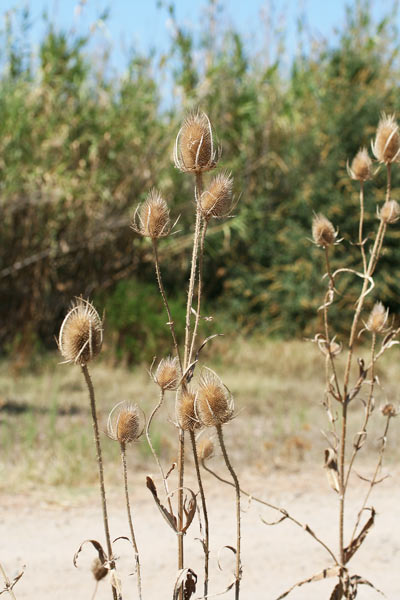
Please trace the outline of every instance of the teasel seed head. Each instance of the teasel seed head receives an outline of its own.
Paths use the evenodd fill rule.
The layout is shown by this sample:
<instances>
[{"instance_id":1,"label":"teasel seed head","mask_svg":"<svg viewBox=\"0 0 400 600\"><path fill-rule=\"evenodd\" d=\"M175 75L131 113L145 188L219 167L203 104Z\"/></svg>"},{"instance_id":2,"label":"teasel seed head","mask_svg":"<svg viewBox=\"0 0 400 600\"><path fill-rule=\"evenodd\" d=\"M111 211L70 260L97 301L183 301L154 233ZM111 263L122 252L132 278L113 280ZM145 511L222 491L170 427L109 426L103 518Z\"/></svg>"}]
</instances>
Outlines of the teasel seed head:
<instances>
[{"instance_id":1,"label":"teasel seed head","mask_svg":"<svg viewBox=\"0 0 400 600\"><path fill-rule=\"evenodd\" d=\"M194 112L187 116L177 136L174 151L174 162L176 167L183 172L200 173L214 169L219 158L220 153L219 149L214 149L214 143L213 134L210 121L206 113Z\"/></svg>"},{"instance_id":2,"label":"teasel seed head","mask_svg":"<svg viewBox=\"0 0 400 600\"><path fill-rule=\"evenodd\" d=\"M318 246L326 248L335 244L337 236L337 232L336 232L332 223L322 214L319 214L314 216L312 224L312 234L314 243Z\"/></svg>"},{"instance_id":3,"label":"teasel seed head","mask_svg":"<svg viewBox=\"0 0 400 600\"><path fill-rule=\"evenodd\" d=\"M388 417L394 417L398 415L398 411L395 406L391 403L386 403L381 409L382 415Z\"/></svg>"},{"instance_id":4,"label":"teasel seed head","mask_svg":"<svg viewBox=\"0 0 400 600\"><path fill-rule=\"evenodd\" d=\"M203 192L200 198L200 204L203 216L207 220L212 217L221 218L229 216L232 206L232 197L233 179L230 173L220 173L213 178L207 190Z\"/></svg>"},{"instance_id":5,"label":"teasel seed head","mask_svg":"<svg viewBox=\"0 0 400 600\"><path fill-rule=\"evenodd\" d=\"M145 201L137 207L131 227L138 233L145 237L149 237L154 240L168 236L172 229L168 205L161 195L156 189L152 189L149 193Z\"/></svg>"},{"instance_id":6,"label":"teasel seed head","mask_svg":"<svg viewBox=\"0 0 400 600\"><path fill-rule=\"evenodd\" d=\"M166 358L161 360L158 366L154 376L154 380L160 387L163 391L169 390L173 390L177 387L180 377L180 372L178 358L170 356Z\"/></svg>"},{"instance_id":7,"label":"teasel seed head","mask_svg":"<svg viewBox=\"0 0 400 600\"><path fill-rule=\"evenodd\" d=\"M195 405L196 393L189 387L185 387L179 395L177 402L177 406L176 410L177 414L177 420L180 427L185 431L194 431L200 428L201 424L198 419L195 412Z\"/></svg>"},{"instance_id":8,"label":"teasel seed head","mask_svg":"<svg viewBox=\"0 0 400 600\"><path fill-rule=\"evenodd\" d=\"M400 141L399 128L394 115L387 116L385 113L382 113L381 118L378 124L375 140L371 144L373 153L379 162L387 164L393 163L395 161L399 158L400 150Z\"/></svg>"},{"instance_id":9,"label":"teasel seed head","mask_svg":"<svg viewBox=\"0 0 400 600\"><path fill-rule=\"evenodd\" d=\"M99 581L103 579L108 574L109 570L102 564L101 560L97 557L93 561L91 570L94 577L96 581Z\"/></svg>"},{"instance_id":10,"label":"teasel seed head","mask_svg":"<svg viewBox=\"0 0 400 600\"><path fill-rule=\"evenodd\" d=\"M387 322L389 313L388 309L385 309L384 305L380 302L376 302L369 316L366 326L367 330L375 334L380 333L385 330L385 326Z\"/></svg>"},{"instance_id":11,"label":"teasel seed head","mask_svg":"<svg viewBox=\"0 0 400 600\"><path fill-rule=\"evenodd\" d=\"M139 439L143 432L144 428L144 417L137 405L132 405L125 402L120 402L112 409L109 415L107 425L107 436L123 445L130 443Z\"/></svg>"},{"instance_id":12,"label":"teasel seed head","mask_svg":"<svg viewBox=\"0 0 400 600\"><path fill-rule=\"evenodd\" d=\"M233 413L233 400L231 395L218 376L210 370L206 370L200 379L199 388L196 399L195 406L196 413L200 421L204 426L208 427L221 425L231 420Z\"/></svg>"},{"instance_id":13,"label":"teasel seed head","mask_svg":"<svg viewBox=\"0 0 400 600\"><path fill-rule=\"evenodd\" d=\"M198 444L197 445L197 449L199 458L204 461L211 457L213 455L214 451L214 444L212 440L208 438L203 438L205 439L200 440Z\"/></svg>"},{"instance_id":14,"label":"teasel seed head","mask_svg":"<svg viewBox=\"0 0 400 600\"><path fill-rule=\"evenodd\" d=\"M82 298L77 298L65 318L60 329L58 341L58 347L66 363L74 363L83 366L98 355L101 349L103 340L103 323L94 307L89 301Z\"/></svg>"},{"instance_id":15,"label":"teasel seed head","mask_svg":"<svg viewBox=\"0 0 400 600\"><path fill-rule=\"evenodd\" d=\"M364 147L362 147L355 156L350 167L347 162L347 170L349 175L352 179L364 182L372 178L372 161L368 153L367 149Z\"/></svg>"},{"instance_id":16,"label":"teasel seed head","mask_svg":"<svg viewBox=\"0 0 400 600\"><path fill-rule=\"evenodd\" d=\"M384 223L388 224L392 224L398 221L400 217L400 207L399 203L395 200L387 200L383 205L379 211L378 209L378 216Z\"/></svg>"}]
</instances>

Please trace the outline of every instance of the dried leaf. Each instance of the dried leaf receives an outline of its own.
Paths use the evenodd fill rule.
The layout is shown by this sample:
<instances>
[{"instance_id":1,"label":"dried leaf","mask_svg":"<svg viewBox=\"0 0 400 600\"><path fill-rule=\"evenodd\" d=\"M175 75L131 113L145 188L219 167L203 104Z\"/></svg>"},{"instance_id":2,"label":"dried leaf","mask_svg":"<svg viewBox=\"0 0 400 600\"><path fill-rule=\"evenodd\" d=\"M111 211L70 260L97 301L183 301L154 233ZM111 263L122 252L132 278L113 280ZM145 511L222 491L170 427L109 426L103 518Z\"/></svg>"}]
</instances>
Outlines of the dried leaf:
<instances>
[{"instance_id":1,"label":"dried leaf","mask_svg":"<svg viewBox=\"0 0 400 600\"><path fill-rule=\"evenodd\" d=\"M174 589L173 596L173 600L178 600L179 592L183 585L183 596L184 600L189 600L196 591L197 575L191 568L186 568L179 571L175 584Z\"/></svg>"},{"instance_id":2,"label":"dried leaf","mask_svg":"<svg viewBox=\"0 0 400 600\"><path fill-rule=\"evenodd\" d=\"M359 534L351 543L348 547L344 549L344 557L345 565L349 561L362 544L368 533L370 529L374 524L375 515L376 513L373 507L370 509L371 515Z\"/></svg>"},{"instance_id":3,"label":"dried leaf","mask_svg":"<svg viewBox=\"0 0 400 600\"><path fill-rule=\"evenodd\" d=\"M128 575L135 575L137 571L138 565L138 554L136 551L131 539L125 536L119 536L113 540L113 545L116 541L120 540L124 540L128 542L133 549L135 558L135 564L134 571Z\"/></svg>"},{"instance_id":4,"label":"dried leaf","mask_svg":"<svg viewBox=\"0 0 400 600\"><path fill-rule=\"evenodd\" d=\"M383 596L385 596L385 595L382 591L377 588L370 582L364 578L363 578L358 575L352 575L350 579L351 584L356 588L359 585L367 585Z\"/></svg>"},{"instance_id":5,"label":"dried leaf","mask_svg":"<svg viewBox=\"0 0 400 600\"><path fill-rule=\"evenodd\" d=\"M104 567L108 568L108 559L106 554L101 544L96 540L88 539L83 541L78 549L74 555L73 560L73 564L77 569L77 562L78 556L82 550L84 545L88 543L92 544L98 553L98 557L101 563Z\"/></svg>"},{"instance_id":6,"label":"dried leaf","mask_svg":"<svg viewBox=\"0 0 400 600\"><path fill-rule=\"evenodd\" d=\"M147 487L151 492L156 503L161 513L167 522L170 526L176 533L178 532L177 525L177 521L176 517L167 510L161 503L158 497L157 490L154 482L150 476L146 476L146 483Z\"/></svg>"},{"instance_id":7,"label":"dried leaf","mask_svg":"<svg viewBox=\"0 0 400 600\"><path fill-rule=\"evenodd\" d=\"M325 463L324 468L326 469L327 477L330 486L334 491L338 493L340 488L339 489L339 484L338 469L336 452L331 448L327 448L329 449L325 449Z\"/></svg>"},{"instance_id":8,"label":"dried leaf","mask_svg":"<svg viewBox=\"0 0 400 600\"><path fill-rule=\"evenodd\" d=\"M343 596L344 593L343 586L342 582L340 581L335 587L330 597L330 600L341 600Z\"/></svg>"},{"instance_id":9,"label":"dried leaf","mask_svg":"<svg viewBox=\"0 0 400 600\"><path fill-rule=\"evenodd\" d=\"M189 383L193 377L195 368L200 356L200 354L205 345L212 339L219 336L223 336L223 334L213 334L205 339L202 344L201 344L197 350L195 355L194 360L189 366L184 375L182 379L186 381L186 383Z\"/></svg>"},{"instance_id":10,"label":"dried leaf","mask_svg":"<svg viewBox=\"0 0 400 600\"><path fill-rule=\"evenodd\" d=\"M318 573L307 579L297 583L277 598L276 600L280 600L288 595L292 591L297 587L299 587L303 585L339 575L340 571L340 566L333 566Z\"/></svg>"}]
</instances>

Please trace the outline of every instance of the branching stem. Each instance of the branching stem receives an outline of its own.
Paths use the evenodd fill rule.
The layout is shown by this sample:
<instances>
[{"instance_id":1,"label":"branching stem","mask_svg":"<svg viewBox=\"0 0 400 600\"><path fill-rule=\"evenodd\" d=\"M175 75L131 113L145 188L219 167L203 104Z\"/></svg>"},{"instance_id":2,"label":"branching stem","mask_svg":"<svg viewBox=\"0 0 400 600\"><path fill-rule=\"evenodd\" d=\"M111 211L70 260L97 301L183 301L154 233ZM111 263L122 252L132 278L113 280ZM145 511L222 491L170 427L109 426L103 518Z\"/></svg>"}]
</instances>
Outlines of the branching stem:
<instances>
[{"instance_id":1,"label":"branching stem","mask_svg":"<svg viewBox=\"0 0 400 600\"><path fill-rule=\"evenodd\" d=\"M204 522L204 556L205 561L204 564L204 598L206 598L208 594L209 570L209 528L208 515L204 490L201 475L194 431L190 431L190 436L196 471L202 505L202 509Z\"/></svg>"}]
</instances>

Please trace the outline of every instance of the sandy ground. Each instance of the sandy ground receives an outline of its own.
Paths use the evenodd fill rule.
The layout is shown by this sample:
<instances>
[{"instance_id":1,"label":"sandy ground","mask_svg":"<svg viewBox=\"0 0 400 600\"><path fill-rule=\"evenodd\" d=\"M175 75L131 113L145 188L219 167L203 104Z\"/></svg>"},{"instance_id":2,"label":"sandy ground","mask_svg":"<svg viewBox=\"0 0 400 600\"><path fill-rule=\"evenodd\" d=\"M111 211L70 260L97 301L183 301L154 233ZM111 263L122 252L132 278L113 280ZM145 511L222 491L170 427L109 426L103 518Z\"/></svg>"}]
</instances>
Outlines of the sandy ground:
<instances>
[{"instance_id":1,"label":"sandy ground","mask_svg":"<svg viewBox=\"0 0 400 600\"><path fill-rule=\"evenodd\" d=\"M14 589L17 600L31 599L56 600L91 600L94 589L94 581L89 569L94 556L92 548L87 546L81 555L78 569L73 568L72 557L80 542L87 538L103 539L100 506L94 489L72 497L60 492L49 492L47 501L33 494L17 497L5 494L0 495L0 560L12 578L21 565L26 564L25 574ZM243 573L241 600L273 600L293 584L329 566L332 562L327 552L302 530L288 521L272 527L261 523L260 515L271 521L277 518L276 513L264 509L254 502L250 505L244 499L242 515ZM371 501L377 512L376 522L361 548L351 561L351 571L371 580L391 600L400 600L400 471L392 471L392 476L375 488ZM275 472L263 481L254 475L245 477L245 484L252 492L284 507L302 522L306 523L329 544L336 547L337 497L328 487L323 471L314 469L309 471ZM143 585L143 600L171 599L176 570L176 540L173 532L164 521L143 483L144 474L131 487L138 491L133 495L135 526L141 556ZM208 476L205 480L212 529L211 546L211 594L222 591L230 580L233 566L232 556L225 549L220 556L225 570L219 572L216 565L218 550L225 545L235 545L234 497L232 488L219 485ZM115 546L124 592L124 600L137 598L136 581L128 575L131 566L129 545L120 541ZM202 551L200 543L195 539L199 534L196 521L186 536L185 548L187 565L199 574L199 584L194 598L201 598ZM125 511L117 490L112 489L108 496L112 537L127 535ZM289 597L298 600L328 599L335 583L333 579L296 588ZM347 505L348 524L352 523L365 483L354 480L355 491ZM97 589L96 600L111 599L108 583L103 580ZM381 597L372 588L361 586L358 597L363 600ZM223 597L234 598L231 590Z\"/></svg>"}]
</instances>

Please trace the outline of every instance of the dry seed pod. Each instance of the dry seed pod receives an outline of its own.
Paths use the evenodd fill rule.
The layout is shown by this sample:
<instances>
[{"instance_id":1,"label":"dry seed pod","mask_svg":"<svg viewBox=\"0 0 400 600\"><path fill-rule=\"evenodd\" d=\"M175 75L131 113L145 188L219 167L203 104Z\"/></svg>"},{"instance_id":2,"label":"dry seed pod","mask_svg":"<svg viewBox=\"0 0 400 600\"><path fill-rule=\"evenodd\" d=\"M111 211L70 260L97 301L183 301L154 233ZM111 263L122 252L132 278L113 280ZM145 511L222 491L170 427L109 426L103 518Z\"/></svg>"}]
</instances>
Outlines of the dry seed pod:
<instances>
[{"instance_id":1,"label":"dry seed pod","mask_svg":"<svg viewBox=\"0 0 400 600\"><path fill-rule=\"evenodd\" d=\"M89 301L79 297L66 316L60 328L58 343L59 350L67 363L75 363L83 366L98 355L101 349L103 340L103 327L102 322L97 312L93 306Z\"/></svg>"},{"instance_id":2,"label":"dry seed pod","mask_svg":"<svg viewBox=\"0 0 400 600\"><path fill-rule=\"evenodd\" d=\"M314 243L318 246L326 248L334 244L336 240L337 234L331 222L322 214L319 214L314 216L312 224L312 234Z\"/></svg>"},{"instance_id":3,"label":"dry seed pod","mask_svg":"<svg viewBox=\"0 0 400 600\"><path fill-rule=\"evenodd\" d=\"M397 416L398 412L395 407L392 403L386 403L381 409L382 415L388 417L393 417Z\"/></svg>"},{"instance_id":4,"label":"dry seed pod","mask_svg":"<svg viewBox=\"0 0 400 600\"><path fill-rule=\"evenodd\" d=\"M383 332L388 319L388 309L386 309L381 302L376 302L369 316L366 326L367 330L373 333L378 333Z\"/></svg>"},{"instance_id":5,"label":"dry seed pod","mask_svg":"<svg viewBox=\"0 0 400 600\"><path fill-rule=\"evenodd\" d=\"M400 152L400 141L399 128L394 115L387 115L383 112L377 128L375 140L371 144L373 152L379 162L387 164L394 162L398 159Z\"/></svg>"},{"instance_id":6,"label":"dry seed pod","mask_svg":"<svg viewBox=\"0 0 400 600\"><path fill-rule=\"evenodd\" d=\"M382 207L378 212L378 216L384 223L388 224L392 224L398 221L400 214L400 206L396 200L387 200Z\"/></svg>"},{"instance_id":7,"label":"dry seed pod","mask_svg":"<svg viewBox=\"0 0 400 600\"><path fill-rule=\"evenodd\" d=\"M198 419L195 412L195 401L196 395L190 388L186 387L179 396L177 403L177 420L180 427L185 431L193 431L200 428L201 424Z\"/></svg>"},{"instance_id":8,"label":"dry seed pod","mask_svg":"<svg viewBox=\"0 0 400 600\"><path fill-rule=\"evenodd\" d=\"M200 441L197 445L197 449L199 457L202 460L206 460L212 456L214 452L214 444L212 440L208 438L207 438L200 440Z\"/></svg>"},{"instance_id":9,"label":"dry seed pod","mask_svg":"<svg viewBox=\"0 0 400 600\"><path fill-rule=\"evenodd\" d=\"M372 178L372 161L370 157L366 148L365 147L360 149L352 161L351 166L347 163L347 170L350 177L355 180L362 181L366 181Z\"/></svg>"},{"instance_id":10,"label":"dry seed pod","mask_svg":"<svg viewBox=\"0 0 400 600\"><path fill-rule=\"evenodd\" d=\"M131 227L138 233L143 236L155 239L168 236L171 231L171 223L168 205L157 190L153 189L149 193L144 203L138 206L135 213Z\"/></svg>"},{"instance_id":11,"label":"dry seed pod","mask_svg":"<svg viewBox=\"0 0 400 600\"><path fill-rule=\"evenodd\" d=\"M142 414L136 405L131 405L123 402L116 405L111 411L108 418L107 427L107 435L112 439L119 442L121 444L126 444L135 441L140 438L144 429L144 419Z\"/></svg>"},{"instance_id":12,"label":"dry seed pod","mask_svg":"<svg viewBox=\"0 0 400 600\"><path fill-rule=\"evenodd\" d=\"M212 217L221 218L229 215L232 207L232 197L233 179L231 175L226 173L221 173L212 179L212 180L207 190L200 196L200 202L202 213L205 219L209 219Z\"/></svg>"},{"instance_id":13,"label":"dry seed pod","mask_svg":"<svg viewBox=\"0 0 400 600\"><path fill-rule=\"evenodd\" d=\"M101 580L107 575L109 571L108 570L102 563L98 557L96 557L93 562L91 570L94 577L96 581L100 581Z\"/></svg>"},{"instance_id":14,"label":"dry seed pod","mask_svg":"<svg viewBox=\"0 0 400 600\"><path fill-rule=\"evenodd\" d=\"M162 359L159 364L154 377L155 382L159 385L163 391L176 389L180 376L179 364L177 357L172 358L171 355L165 359Z\"/></svg>"},{"instance_id":15,"label":"dry seed pod","mask_svg":"<svg viewBox=\"0 0 400 600\"><path fill-rule=\"evenodd\" d=\"M214 168L219 157L219 151L214 150L214 143L210 120L205 113L194 112L188 115L178 133L175 144L174 155L174 162L176 167L184 172L191 172L198 173L208 171Z\"/></svg>"},{"instance_id":16,"label":"dry seed pod","mask_svg":"<svg viewBox=\"0 0 400 600\"><path fill-rule=\"evenodd\" d=\"M195 406L197 415L202 424L207 427L221 425L227 422L232 418L233 412L233 402L230 394L218 376L211 371L207 370L201 377L199 384L199 389L196 400Z\"/></svg>"}]
</instances>

